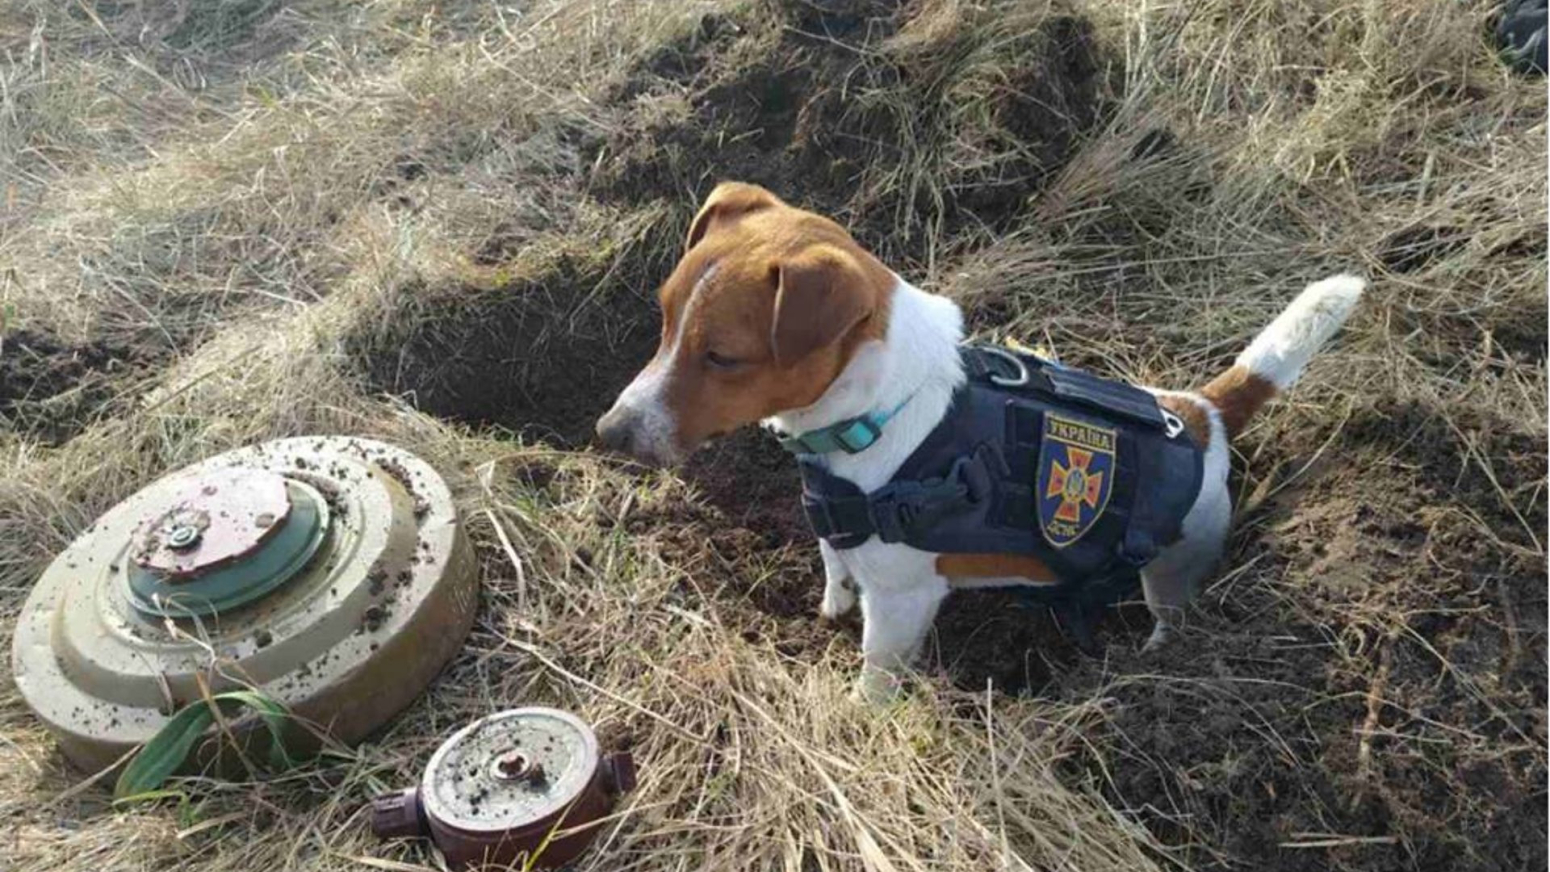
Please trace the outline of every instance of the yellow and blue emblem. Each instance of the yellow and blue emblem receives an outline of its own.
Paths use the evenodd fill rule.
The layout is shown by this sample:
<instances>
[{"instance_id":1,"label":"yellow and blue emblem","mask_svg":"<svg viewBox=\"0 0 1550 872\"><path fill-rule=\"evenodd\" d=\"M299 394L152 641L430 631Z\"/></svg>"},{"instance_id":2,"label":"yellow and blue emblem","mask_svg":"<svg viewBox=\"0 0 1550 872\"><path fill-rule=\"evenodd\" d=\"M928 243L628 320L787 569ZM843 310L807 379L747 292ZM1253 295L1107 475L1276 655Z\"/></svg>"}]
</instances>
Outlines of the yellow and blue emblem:
<instances>
[{"instance_id":1,"label":"yellow and blue emblem","mask_svg":"<svg viewBox=\"0 0 1550 872\"><path fill-rule=\"evenodd\" d=\"M1117 432L1113 429L1046 412L1038 465L1038 479L1036 483L1037 513L1044 537L1054 547L1063 548L1079 540L1101 517L1106 509L1112 488L1117 448Z\"/></svg>"}]
</instances>

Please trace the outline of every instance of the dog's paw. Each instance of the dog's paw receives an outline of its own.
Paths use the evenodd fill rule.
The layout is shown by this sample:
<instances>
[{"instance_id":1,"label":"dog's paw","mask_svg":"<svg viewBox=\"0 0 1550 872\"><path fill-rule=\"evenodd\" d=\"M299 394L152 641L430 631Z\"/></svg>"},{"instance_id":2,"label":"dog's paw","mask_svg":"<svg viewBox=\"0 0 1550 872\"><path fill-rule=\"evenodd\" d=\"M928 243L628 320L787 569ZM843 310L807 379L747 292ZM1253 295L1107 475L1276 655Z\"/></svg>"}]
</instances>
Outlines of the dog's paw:
<instances>
[{"instance_id":1,"label":"dog's paw","mask_svg":"<svg viewBox=\"0 0 1550 872\"><path fill-rule=\"evenodd\" d=\"M902 681L897 677L883 670L865 669L858 678L849 696L853 702L879 708L887 706L898 699L903 687Z\"/></svg>"},{"instance_id":2,"label":"dog's paw","mask_svg":"<svg viewBox=\"0 0 1550 872\"><path fill-rule=\"evenodd\" d=\"M820 616L827 620L836 620L853 609L858 600L852 583L847 579L836 580L831 577L826 582L824 594L820 606Z\"/></svg>"},{"instance_id":3,"label":"dog's paw","mask_svg":"<svg viewBox=\"0 0 1550 872\"><path fill-rule=\"evenodd\" d=\"M1178 632L1168 624L1157 622L1154 627L1148 639L1141 649L1142 656L1153 656L1159 654L1170 645Z\"/></svg>"}]
</instances>

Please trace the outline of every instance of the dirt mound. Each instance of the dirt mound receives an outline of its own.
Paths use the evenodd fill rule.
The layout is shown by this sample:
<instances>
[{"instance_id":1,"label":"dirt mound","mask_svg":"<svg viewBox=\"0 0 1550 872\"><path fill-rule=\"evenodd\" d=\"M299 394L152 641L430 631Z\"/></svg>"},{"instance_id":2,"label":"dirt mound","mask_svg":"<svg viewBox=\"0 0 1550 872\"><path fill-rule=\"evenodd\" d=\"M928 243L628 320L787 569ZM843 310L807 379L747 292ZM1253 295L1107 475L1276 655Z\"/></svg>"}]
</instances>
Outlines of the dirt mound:
<instances>
[{"instance_id":1,"label":"dirt mound","mask_svg":"<svg viewBox=\"0 0 1550 872\"><path fill-rule=\"evenodd\" d=\"M814 4L792 0L754 14L705 17L698 28L645 57L610 94L612 104L630 108L622 125L601 144L588 187L599 196L631 203L703 193L718 180L734 179L766 185L793 201L836 216L885 258L922 258L931 238L949 237L965 227L1004 228L1013 224L1027 199L1070 159L1078 140L1104 116L1102 64L1087 21L1057 11L986 25L993 11L938 18L894 3Z\"/></svg>"}]
</instances>

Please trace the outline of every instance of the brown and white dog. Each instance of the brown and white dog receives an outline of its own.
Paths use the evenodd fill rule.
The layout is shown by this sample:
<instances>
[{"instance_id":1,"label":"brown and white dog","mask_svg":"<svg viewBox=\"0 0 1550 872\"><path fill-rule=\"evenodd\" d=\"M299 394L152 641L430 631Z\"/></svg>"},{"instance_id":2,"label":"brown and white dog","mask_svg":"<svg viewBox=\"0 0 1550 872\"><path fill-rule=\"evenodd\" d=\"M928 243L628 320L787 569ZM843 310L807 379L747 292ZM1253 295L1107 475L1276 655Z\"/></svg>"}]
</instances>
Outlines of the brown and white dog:
<instances>
[{"instance_id":1,"label":"brown and white dog","mask_svg":"<svg viewBox=\"0 0 1550 872\"><path fill-rule=\"evenodd\" d=\"M856 243L837 223L784 203L762 187L724 182L713 191L692 223L682 258L659 292L664 326L656 354L597 424L603 444L656 465L674 465L709 439L757 421L785 433L806 432L871 412L903 406L875 443L860 453L828 455L830 470L869 492L884 484L942 418L965 375L959 354L963 318L957 304L911 286ZM1142 569L1144 596L1156 622L1146 649L1155 649L1170 637L1194 591L1219 558L1230 522L1229 441L1264 403L1293 384L1313 354L1344 322L1364 289L1362 280L1344 274L1312 284L1251 343L1232 367L1196 392L1153 391L1205 450L1202 488L1183 522L1183 536ZM863 618L864 668L856 692L873 702L891 697L950 588L1053 583L1054 575L1035 558L993 554L936 554L875 539L841 552L819 541L827 582L820 612L833 619L853 607L859 587Z\"/></svg>"}]
</instances>

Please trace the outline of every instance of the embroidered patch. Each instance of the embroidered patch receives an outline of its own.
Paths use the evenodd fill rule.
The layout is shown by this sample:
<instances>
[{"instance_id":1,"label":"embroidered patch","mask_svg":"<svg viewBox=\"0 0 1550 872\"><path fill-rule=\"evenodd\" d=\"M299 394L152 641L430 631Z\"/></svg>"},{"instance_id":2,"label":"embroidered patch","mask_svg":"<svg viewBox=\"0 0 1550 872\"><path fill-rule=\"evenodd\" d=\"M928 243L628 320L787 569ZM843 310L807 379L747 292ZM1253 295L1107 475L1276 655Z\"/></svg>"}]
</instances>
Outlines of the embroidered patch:
<instances>
[{"instance_id":1,"label":"embroidered patch","mask_svg":"<svg viewBox=\"0 0 1550 872\"><path fill-rule=\"evenodd\" d=\"M1079 540L1105 512L1112 488L1117 447L1116 430L1046 412L1040 450L1036 488L1038 516L1044 537L1054 547L1063 548Z\"/></svg>"}]
</instances>

